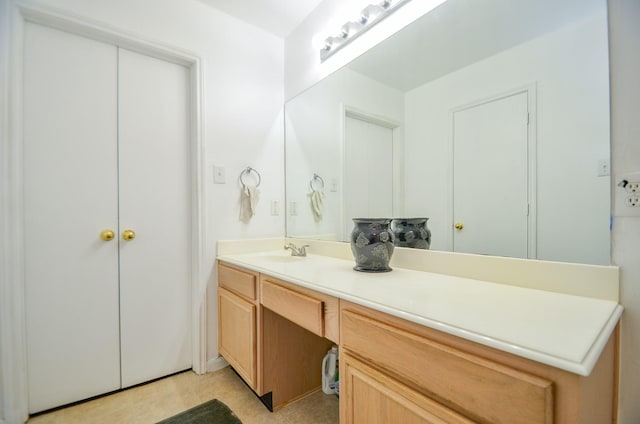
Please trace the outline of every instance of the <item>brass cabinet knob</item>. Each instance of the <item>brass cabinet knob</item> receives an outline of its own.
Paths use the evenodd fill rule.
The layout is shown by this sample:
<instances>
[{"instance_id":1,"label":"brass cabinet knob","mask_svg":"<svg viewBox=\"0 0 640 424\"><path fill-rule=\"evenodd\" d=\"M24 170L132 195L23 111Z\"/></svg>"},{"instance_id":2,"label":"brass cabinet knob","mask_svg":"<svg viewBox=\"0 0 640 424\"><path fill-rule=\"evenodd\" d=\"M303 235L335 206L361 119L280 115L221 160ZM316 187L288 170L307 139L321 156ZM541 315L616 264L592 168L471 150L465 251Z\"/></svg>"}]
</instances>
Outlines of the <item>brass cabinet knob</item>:
<instances>
[{"instance_id":1,"label":"brass cabinet knob","mask_svg":"<svg viewBox=\"0 0 640 424\"><path fill-rule=\"evenodd\" d=\"M455 223L454 228L458 230L462 230L464 227L463 223L459 222L457 223Z\"/></svg>"},{"instance_id":2,"label":"brass cabinet knob","mask_svg":"<svg viewBox=\"0 0 640 424\"><path fill-rule=\"evenodd\" d=\"M130 229L127 229L123 231L122 236L123 239L128 241L133 240L136 236L135 232L134 231Z\"/></svg>"},{"instance_id":3,"label":"brass cabinet knob","mask_svg":"<svg viewBox=\"0 0 640 424\"><path fill-rule=\"evenodd\" d=\"M109 229L104 229L100 234L100 238L105 241L110 241L114 239L115 235L114 231L113 231Z\"/></svg>"}]
</instances>

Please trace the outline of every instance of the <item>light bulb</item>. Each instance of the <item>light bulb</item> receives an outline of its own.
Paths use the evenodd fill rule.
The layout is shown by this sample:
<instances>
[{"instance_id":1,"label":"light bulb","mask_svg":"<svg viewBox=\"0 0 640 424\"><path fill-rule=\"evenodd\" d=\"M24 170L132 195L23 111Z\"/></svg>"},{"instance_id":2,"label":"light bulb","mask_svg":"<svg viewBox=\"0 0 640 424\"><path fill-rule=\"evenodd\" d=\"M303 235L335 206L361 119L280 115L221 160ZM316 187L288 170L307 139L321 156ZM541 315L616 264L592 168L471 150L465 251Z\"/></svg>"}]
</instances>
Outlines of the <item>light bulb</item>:
<instances>
[{"instance_id":1,"label":"light bulb","mask_svg":"<svg viewBox=\"0 0 640 424\"><path fill-rule=\"evenodd\" d=\"M403 5L411 0L376 0L380 2L376 4L370 4L360 10L359 15L349 13L353 18L341 26L339 30L333 33L334 35L326 39L324 46L320 47L321 53L321 62L327 59L348 44L355 38L365 32L387 16ZM343 17L348 7L354 7L357 5L364 5L367 0L351 0L343 5ZM337 15L330 21L333 23ZM446 0L434 0L442 2Z\"/></svg>"},{"instance_id":2,"label":"light bulb","mask_svg":"<svg viewBox=\"0 0 640 424\"><path fill-rule=\"evenodd\" d=\"M380 5L376 5L373 4L369 5L361 11L361 20L364 19L367 23L373 20L374 20L384 12L384 10Z\"/></svg>"},{"instance_id":3,"label":"light bulb","mask_svg":"<svg viewBox=\"0 0 640 424\"><path fill-rule=\"evenodd\" d=\"M361 29L363 25L361 23L351 21L353 22L348 22L342 26L341 31L343 38L348 38L349 36L353 36L356 33Z\"/></svg>"}]
</instances>

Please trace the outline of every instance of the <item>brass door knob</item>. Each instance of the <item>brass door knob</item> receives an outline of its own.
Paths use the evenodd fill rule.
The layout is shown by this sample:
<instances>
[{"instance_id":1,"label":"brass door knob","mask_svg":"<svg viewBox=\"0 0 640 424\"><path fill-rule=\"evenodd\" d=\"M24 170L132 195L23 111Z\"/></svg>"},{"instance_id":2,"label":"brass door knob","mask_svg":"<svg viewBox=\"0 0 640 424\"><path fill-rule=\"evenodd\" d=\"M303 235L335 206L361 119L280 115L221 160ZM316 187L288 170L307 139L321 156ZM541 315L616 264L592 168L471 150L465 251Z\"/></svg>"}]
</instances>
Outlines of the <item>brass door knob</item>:
<instances>
[{"instance_id":1,"label":"brass door knob","mask_svg":"<svg viewBox=\"0 0 640 424\"><path fill-rule=\"evenodd\" d=\"M114 239L115 235L114 231L108 229L104 229L100 234L100 238L105 241L110 241Z\"/></svg>"},{"instance_id":2,"label":"brass door knob","mask_svg":"<svg viewBox=\"0 0 640 424\"><path fill-rule=\"evenodd\" d=\"M136 236L135 232L134 231L130 229L127 229L123 231L122 236L123 239L128 241L133 240Z\"/></svg>"},{"instance_id":3,"label":"brass door knob","mask_svg":"<svg viewBox=\"0 0 640 424\"><path fill-rule=\"evenodd\" d=\"M458 230L462 230L464 227L463 223L459 222L457 223L455 223L454 228Z\"/></svg>"}]
</instances>

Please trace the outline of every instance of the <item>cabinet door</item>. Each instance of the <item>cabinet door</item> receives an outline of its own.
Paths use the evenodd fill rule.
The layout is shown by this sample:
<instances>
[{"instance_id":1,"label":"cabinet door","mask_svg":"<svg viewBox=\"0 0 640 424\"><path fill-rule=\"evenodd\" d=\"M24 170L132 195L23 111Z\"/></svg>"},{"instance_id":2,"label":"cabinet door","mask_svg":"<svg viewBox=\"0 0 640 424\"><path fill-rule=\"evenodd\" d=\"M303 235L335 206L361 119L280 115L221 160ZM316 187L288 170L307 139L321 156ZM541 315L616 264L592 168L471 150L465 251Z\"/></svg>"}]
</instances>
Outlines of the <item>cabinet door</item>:
<instances>
[{"instance_id":1,"label":"cabinet door","mask_svg":"<svg viewBox=\"0 0 640 424\"><path fill-rule=\"evenodd\" d=\"M118 240L103 241L99 234L105 229L117 230L117 49L113 46L27 22L24 37L24 138L23 142L24 170L24 258L29 409L32 413L114 390L120 387L120 357L118 307Z\"/></svg>"},{"instance_id":2,"label":"cabinet door","mask_svg":"<svg viewBox=\"0 0 640 424\"><path fill-rule=\"evenodd\" d=\"M120 236L120 292L122 368L122 386L126 387L192 367L191 302L191 190L189 127L189 70L183 66L129 51L119 48L118 88L120 235L128 228L136 232L136 238L127 242Z\"/></svg>"},{"instance_id":3,"label":"cabinet door","mask_svg":"<svg viewBox=\"0 0 640 424\"><path fill-rule=\"evenodd\" d=\"M341 316L341 334L343 351L348 350L383 368L400 380L420 388L460 411L478 418L482 422L499 424L525 423L532 424L553 423L554 385L551 381L452 347L416 335L406 327L385 323L383 314L377 314L377 320L344 309Z\"/></svg>"},{"instance_id":4,"label":"cabinet door","mask_svg":"<svg viewBox=\"0 0 640 424\"><path fill-rule=\"evenodd\" d=\"M256 325L256 306L224 289L218 288L218 300L219 314L218 318L219 330L219 352L248 384L252 389L257 390L257 348Z\"/></svg>"},{"instance_id":5,"label":"cabinet door","mask_svg":"<svg viewBox=\"0 0 640 424\"><path fill-rule=\"evenodd\" d=\"M397 381L358 361L347 354L341 353L341 396L344 400L341 404L341 424L386 424L391 423L414 424L469 424L473 422L440 404L416 392Z\"/></svg>"}]
</instances>

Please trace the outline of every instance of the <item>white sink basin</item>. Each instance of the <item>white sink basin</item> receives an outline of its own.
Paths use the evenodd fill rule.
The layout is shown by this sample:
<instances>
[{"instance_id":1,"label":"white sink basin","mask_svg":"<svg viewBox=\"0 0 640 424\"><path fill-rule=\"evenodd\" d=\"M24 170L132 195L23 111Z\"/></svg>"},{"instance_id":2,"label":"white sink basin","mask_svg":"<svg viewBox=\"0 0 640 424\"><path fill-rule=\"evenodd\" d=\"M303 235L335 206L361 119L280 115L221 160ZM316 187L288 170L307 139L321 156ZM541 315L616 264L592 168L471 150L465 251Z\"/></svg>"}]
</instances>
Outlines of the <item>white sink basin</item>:
<instances>
[{"instance_id":1,"label":"white sink basin","mask_svg":"<svg viewBox=\"0 0 640 424\"><path fill-rule=\"evenodd\" d=\"M285 254L279 255L281 254L266 254L264 255L260 255L260 257L265 259L266 260L279 263L286 263L304 260L305 258L306 257L298 256L294 256Z\"/></svg>"}]
</instances>

